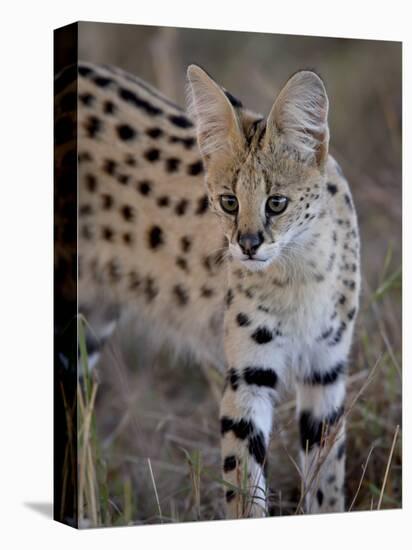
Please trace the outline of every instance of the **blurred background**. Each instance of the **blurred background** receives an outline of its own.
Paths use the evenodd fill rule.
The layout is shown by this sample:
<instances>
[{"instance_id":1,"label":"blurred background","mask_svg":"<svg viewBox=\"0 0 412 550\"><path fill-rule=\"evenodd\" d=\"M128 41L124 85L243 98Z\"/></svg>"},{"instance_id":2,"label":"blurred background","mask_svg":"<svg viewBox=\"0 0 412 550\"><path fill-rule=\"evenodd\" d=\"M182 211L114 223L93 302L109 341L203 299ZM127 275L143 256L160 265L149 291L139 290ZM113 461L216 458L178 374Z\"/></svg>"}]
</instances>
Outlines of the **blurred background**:
<instances>
[{"instance_id":1,"label":"blurred background","mask_svg":"<svg viewBox=\"0 0 412 550\"><path fill-rule=\"evenodd\" d=\"M401 348L402 154L402 44L392 42L189 29L94 23L79 23L79 59L118 66L146 80L180 105L184 105L185 76L187 64L198 63L249 108L266 115L286 79L299 68L315 69L324 78L330 101L331 152L341 165L351 187L358 214L362 245L363 289L352 354L348 393L347 509L360 510L401 507L401 454L402 432L395 433L402 414ZM116 525L218 519L223 518L223 489L220 480L220 463L217 380L201 366L176 356L168 349L152 350L138 326L124 322L108 345L98 371L99 382L96 395L94 456L98 510L93 510L91 524ZM300 478L293 461L297 457L298 443L292 393L281 405L270 451L269 482L272 515L294 514L299 500ZM90 496L85 495L85 507L90 506Z\"/></svg>"}]
</instances>

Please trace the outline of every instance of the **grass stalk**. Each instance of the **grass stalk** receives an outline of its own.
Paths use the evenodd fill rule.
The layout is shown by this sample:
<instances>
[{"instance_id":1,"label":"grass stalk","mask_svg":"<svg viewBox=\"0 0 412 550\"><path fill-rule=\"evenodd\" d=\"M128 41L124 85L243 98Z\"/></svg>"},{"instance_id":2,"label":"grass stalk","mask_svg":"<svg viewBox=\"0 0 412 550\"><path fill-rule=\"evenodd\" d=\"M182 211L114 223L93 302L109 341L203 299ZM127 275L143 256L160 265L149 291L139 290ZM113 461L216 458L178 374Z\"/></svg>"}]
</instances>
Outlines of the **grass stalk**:
<instances>
[{"instance_id":1,"label":"grass stalk","mask_svg":"<svg viewBox=\"0 0 412 550\"><path fill-rule=\"evenodd\" d=\"M385 472L384 478L378 502L377 509L379 510L381 507L383 497L387 480L388 478L390 467L392 460L394 450L400 427L401 426L397 425L393 439L391 448L386 467Z\"/></svg>"}]
</instances>

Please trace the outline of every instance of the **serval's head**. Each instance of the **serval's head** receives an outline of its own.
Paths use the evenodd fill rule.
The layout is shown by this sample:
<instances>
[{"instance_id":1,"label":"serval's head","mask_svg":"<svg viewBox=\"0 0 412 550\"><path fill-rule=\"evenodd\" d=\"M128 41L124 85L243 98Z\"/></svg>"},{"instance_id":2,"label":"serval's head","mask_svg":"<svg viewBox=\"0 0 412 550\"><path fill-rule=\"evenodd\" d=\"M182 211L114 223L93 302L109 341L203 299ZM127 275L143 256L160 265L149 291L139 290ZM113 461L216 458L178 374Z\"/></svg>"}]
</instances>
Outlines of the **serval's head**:
<instances>
[{"instance_id":1,"label":"serval's head","mask_svg":"<svg viewBox=\"0 0 412 550\"><path fill-rule=\"evenodd\" d=\"M325 193L325 165L328 154L328 99L322 80L312 71L301 71L293 75L283 87L266 119L243 108L242 104L218 84L198 66L191 65L188 69L190 111L196 123L198 142L206 169L206 181L212 210L220 217L232 258L253 270L261 270L290 250L302 250L314 232L314 224L317 218L324 215Z\"/></svg>"}]
</instances>

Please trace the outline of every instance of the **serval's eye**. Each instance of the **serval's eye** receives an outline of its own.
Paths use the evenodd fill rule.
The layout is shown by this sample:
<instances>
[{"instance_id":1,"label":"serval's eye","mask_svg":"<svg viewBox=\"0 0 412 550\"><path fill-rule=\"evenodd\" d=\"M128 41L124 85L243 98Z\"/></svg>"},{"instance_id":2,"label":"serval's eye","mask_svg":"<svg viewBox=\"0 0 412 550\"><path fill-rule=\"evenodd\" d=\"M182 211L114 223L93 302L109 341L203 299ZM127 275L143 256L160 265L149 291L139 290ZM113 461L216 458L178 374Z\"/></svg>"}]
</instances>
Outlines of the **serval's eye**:
<instances>
[{"instance_id":1,"label":"serval's eye","mask_svg":"<svg viewBox=\"0 0 412 550\"><path fill-rule=\"evenodd\" d=\"M288 198L284 196L277 195L273 195L268 198L266 205L266 215L271 216L278 215L284 212L288 204Z\"/></svg>"},{"instance_id":2,"label":"serval's eye","mask_svg":"<svg viewBox=\"0 0 412 550\"><path fill-rule=\"evenodd\" d=\"M220 196L220 204L222 208L225 212L230 214L234 214L237 212L238 208L238 202L237 197L233 195L226 194Z\"/></svg>"}]
</instances>

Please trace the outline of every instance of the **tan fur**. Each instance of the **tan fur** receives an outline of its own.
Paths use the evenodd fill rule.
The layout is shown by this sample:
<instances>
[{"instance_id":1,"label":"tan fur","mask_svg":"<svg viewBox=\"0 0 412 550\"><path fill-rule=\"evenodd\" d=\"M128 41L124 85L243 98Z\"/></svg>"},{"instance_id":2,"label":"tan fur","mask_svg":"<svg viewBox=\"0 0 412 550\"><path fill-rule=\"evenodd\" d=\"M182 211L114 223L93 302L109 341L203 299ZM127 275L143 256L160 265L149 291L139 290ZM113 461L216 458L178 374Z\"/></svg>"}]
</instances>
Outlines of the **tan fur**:
<instances>
[{"instance_id":1,"label":"tan fur","mask_svg":"<svg viewBox=\"0 0 412 550\"><path fill-rule=\"evenodd\" d=\"M328 155L328 101L324 85L317 75L306 70L292 77L281 92L266 121L229 100L222 89L201 69L192 65L188 71L191 111L197 128L186 119L186 115L151 88L119 70L84 64L86 75L79 78L79 302L84 311L92 311L99 304L112 304L144 319L156 342L169 337L179 349L191 350L201 361L211 362L220 369L231 368L241 387L229 380L222 402L223 459L235 456L237 467L224 477L235 485L242 463L249 474L250 506L246 509L239 496L227 496L229 516L266 514L266 501L256 493L266 491L258 447L267 447L272 423L273 403L277 401L281 384L298 384L299 415L307 411L319 422L342 406L345 393L329 382L313 391L317 376L347 359L357 307L360 283L358 234L356 216L347 182L333 158ZM334 458L317 478L325 496L320 499L317 488L308 486L307 511L342 510L343 461ZM265 237L256 257L262 256L262 262L245 259L238 243L239 235L260 233ZM246 381L250 365L276 374L280 384L273 388ZM290 202L284 213L269 219L265 217L266 200L273 195L287 196ZM222 194L235 194L240 206L236 217L223 212L219 202ZM235 436L237 428L229 425L225 433L224 417L239 422L247 418L249 432L243 437ZM330 497L326 479L332 470L338 479L340 498ZM314 467L312 450L302 463L307 482ZM254 333L264 326L271 334L270 342L261 345ZM131 91L139 102L121 97L121 90ZM112 81L104 87L95 83L97 77ZM250 322L240 327L239 313ZM126 124L125 138L118 129ZM108 112L108 102L114 105L114 112ZM198 169L202 161L208 171ZM184 120L175 125L173 117Z\"/></svg>"}]
</instances>

